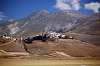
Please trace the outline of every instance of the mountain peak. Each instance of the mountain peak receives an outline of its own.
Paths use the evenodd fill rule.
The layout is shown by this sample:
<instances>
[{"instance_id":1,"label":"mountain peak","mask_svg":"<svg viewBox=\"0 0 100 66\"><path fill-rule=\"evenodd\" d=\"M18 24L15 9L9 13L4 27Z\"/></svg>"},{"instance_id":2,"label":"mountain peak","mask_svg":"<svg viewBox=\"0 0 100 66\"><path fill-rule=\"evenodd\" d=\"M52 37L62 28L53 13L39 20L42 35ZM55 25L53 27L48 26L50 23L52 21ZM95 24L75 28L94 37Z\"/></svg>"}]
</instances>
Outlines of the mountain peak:
<instances>
[{"instance_id":1,"label":"mountain peak","mask_svg":"<svg viewBox=\"0 0 100 66\"><path fill-rule=\"evenodd\" d=\"M49 11L44 9L39 12L43 13L49 13Z\"/></svg>"}]
</instances>

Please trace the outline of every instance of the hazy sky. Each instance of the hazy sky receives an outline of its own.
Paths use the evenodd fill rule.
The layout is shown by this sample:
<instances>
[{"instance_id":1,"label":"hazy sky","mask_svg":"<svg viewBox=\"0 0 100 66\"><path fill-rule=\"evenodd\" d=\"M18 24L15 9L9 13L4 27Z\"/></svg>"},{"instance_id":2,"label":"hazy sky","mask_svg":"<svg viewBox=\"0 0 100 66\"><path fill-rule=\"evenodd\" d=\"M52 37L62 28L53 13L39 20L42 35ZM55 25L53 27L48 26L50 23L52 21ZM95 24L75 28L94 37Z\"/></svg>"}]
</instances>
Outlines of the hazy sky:
<instances>
[{"instance_id":1,"label":"hazy sky","mask_svg":"<svg viewBox=\"0 0 100 66\"><path fill-rule=\"evenodd\" d=\"M6 17L16 19L23 18L23 17L28 15L32 13L34 11L45 9L49 11L61 10L63 11L70 10L74 10L79 11L85 14L96 13L100 13L100 0L0 0L0 20L4 19L2 18L6 16Z\"/></svg>"}]
</instances>

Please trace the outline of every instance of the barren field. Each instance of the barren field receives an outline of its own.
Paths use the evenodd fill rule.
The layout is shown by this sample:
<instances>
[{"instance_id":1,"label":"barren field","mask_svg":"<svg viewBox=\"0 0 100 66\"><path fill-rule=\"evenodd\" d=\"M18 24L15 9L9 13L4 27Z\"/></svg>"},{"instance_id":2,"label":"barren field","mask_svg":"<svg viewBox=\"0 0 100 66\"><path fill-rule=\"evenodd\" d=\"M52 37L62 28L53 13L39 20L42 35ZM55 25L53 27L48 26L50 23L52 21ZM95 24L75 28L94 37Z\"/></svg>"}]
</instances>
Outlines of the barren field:
<instances>
[{"instance_id":1,"label":"barren field","mask_svg":"<svg viewBox=\"0 0 100 66\"><path fill-rule=\"evenodd\" d=\"M1 43L0 50L0 66L100 66L100 46L97 46L93 44L88 44L90 43L83 42L79 40L73 39L58 39L60 40L56 42L54 41L55 42L49 41L45 42L39 41L33 41L33 43L31 44L26 44L17 40L18 41L8 41L5 43ZM25 48L27 48L27 51L25 51Z\"/></svg>"},{"instance_id":2,"label":"barren field","mask_svg":"<svg viewBox=\"0 0 100 66\"><path fill-rule=\"evenodd\" d=\"M35 41L34 40L32 44L26 44L26 47L28 51L34 55L34 54L37 55L46 55L54 57L58 57L62 58L65 57L63 58L67 57L65 58L78 57L100 57L100 46L98 46L84 42L79 41L81 40L69 39L59 39L59 41L57 42L53 42L49 41L47 42Z\"/></svg>"},{"instance_id":3,"label":"barren field","mask_svg":"<svg viewBox=\"0 0 100 66\"><path fill-rule=\"evenodd\" d=\"M0 59L0 66L100 66L100 60L39 60L25 59Z\"/></svg>"},{"instance_id":4,"label":"barren field","mask_svg":"<svg viewBox=\"0 0 100 66\"><path fill-rule=\"evenodd\" d=\"M17 54L13 52L28 53L29 53L34 56L44 56L54 58L61 58L59 59L66 58L81 57L85 57L89 58L94 57L100 57L100 46L99 46L92 44L80 41L81 40L71 39L60 39L57 41L49 41L45 42L39 41L33 41L32 44L26 44L20 41L19 40L15 41L12 40L6 43L1 43L0 46L0 50L4 50L6 52L11 53L16 55Z\"/></svg>"}]
</instances>

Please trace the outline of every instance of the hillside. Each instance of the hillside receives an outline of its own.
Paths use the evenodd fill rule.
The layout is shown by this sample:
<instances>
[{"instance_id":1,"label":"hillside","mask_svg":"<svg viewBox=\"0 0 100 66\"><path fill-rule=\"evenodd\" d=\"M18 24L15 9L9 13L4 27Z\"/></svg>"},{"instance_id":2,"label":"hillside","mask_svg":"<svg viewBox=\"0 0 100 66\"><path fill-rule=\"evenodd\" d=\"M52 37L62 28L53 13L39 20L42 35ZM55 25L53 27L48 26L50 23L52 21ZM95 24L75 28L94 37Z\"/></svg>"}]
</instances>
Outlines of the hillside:
<instances>
[{"instance_id":1,"label":"hillside","mask_svg":"<svg viewBox=\"0 0 100 66\"><path fill-rule=\"evenodd\" d=\"M95 46L95 45L80 41L81 40L69 39L59 39L59 40L58 42L46 41L48 42L37 41L33 41L33 43L31 44L25 44L25 46L23 45L24 44L18 41L19 40L15 41L7 42L5 46L5 43L0 44L0 48L1 52L8 52L5 54L9 53L16 54L22 52L20 53L27 53L25 52L32 54L33 57L42 57L40 58L45 57L49 58L53 59L51 58L55 59L53 58L62 59L68 59L68 58L70 59L74 57L78 57L89 58L96 57L100 57L100 46ZM24 48L27 48L27 50L26 52ZM20 54L22 55L24 54Z\"/></svg>"},{"instance_id":2,"label":"hillside","mask_svg":"<svg viewBox=\"0 0 100 66\"><path fill-rule=\"evenodd\" d=\"M99 45L100 47L100 13L95 13L97 14L94 14L86 18L80 20L81 23L83 23L79 25L71 31L70 30L70 34L74 36L74 38L79 40L83 41L97 45Z\"/></svg>"},{"instance_id":3,"label":"hillside","mask_svg":"<svg viewBox=\"0 0 100 66\"><path fill-rule=\"evenodd\" d=\"M37 55L44 56L45 55L53 57L64 58L65 56L65 58L80 57L100 57L100 46L97 47L97 46L84 42L82 42L79 40L65 39L60 39L59 42L45 42L37 41L33 41L33 43L28 45L26 44L27 47L29 52L33 54L33 55Z\"/></svg>"},{"instance_id":4,"label":"hillside","mask_svg":"<svg viewBox=\"0 0 100 66\"><path fill-rule=\"evenodd\" d=\"M99 35L100 37L100 13L96 13L98 14L95 14L84 19L85 20L80 20L80 22L84 23L76 27L73 31L74 32L84 34L95 35Z\"/></svg>"},{"instance_id":5,"label":"hillside","mask_svg":"<svg viewBox=\"0 0 100 66\"><path fill-rule=\"evenodd\" d=\"M95 14L91 16L85 16L77 12L77 13L73 11L61 12L57 12L49 13L48 11L44 10L42 11L34 12L30 15L22 19L13 21L9 21L6 23L2 23L0 26L0 34L6 33L18 36L25 36L30 35L35 33L37 34L41 32L47 31L64 32L67 34L71 35L74 39L59 39L59 41L57 42L53 42L49 41L45 42L37 41L33 41L33 43L28 45L29 44L25 44L28 50L28 52L34 54L32 55L41 56L45 56L45 55L49 57L67 58L72 57L100 57L100 24L100 14ZM0 42L0 50L8 51L9 52L26 52L25 49L24 45L23 43L19 41L20 39L19 40L15 41L6 41L5 39L1 39ZM5 44L4 45L4 46L1 45ZM6 44L8 45L5 45Z\"/></svg>"},{"instance_id":6,"label":"hillside","mask_svg":"<svg viewBox=\"0 0 100 66\"><path fill-rule=\"evenodd\" d=\"M34 12L28 16L23 18L23 19L17 20L10 22L8 20L9 24L8 24L3 27L2 27L1 31L5 32L6 31L11 34L16 34L20 35L21 33L21 35L32 34L33 32L36 33L45 31L49 31L64 32L69 31L71 29L75 27L79 24L80 24L79 20L82 18L84 18L88 17L78 12L72 11L68 11L64 12L60 11L56 12L49 12L45 10L40 10L42 11L38 11ZM4 29L2 28L4 28L6 29L2 30ZM6 28L5 27L8 27Z\"/></svg>"},{"instance_id":7,"label":"hillside","mask_svg":"<svg viewBox=\"0 0 100 66\"><path fill-rule=\"evenodd\" d=\"M58 12L50 13L47 11L43 10L43 11L36 12L35 15L33 12L32 15L28 16L24 22L23 23L25 24L19 24L23 27L20 28L24 29L21 31L27 32L27 30L37 32L46 31L50 31L50 30L59 32L63 32L68 31L77 25L78 20L81 18L83 18L83 15L79 13L75 13L71 12L72 13L66 12Z\"/></svg>"}]
</instances>

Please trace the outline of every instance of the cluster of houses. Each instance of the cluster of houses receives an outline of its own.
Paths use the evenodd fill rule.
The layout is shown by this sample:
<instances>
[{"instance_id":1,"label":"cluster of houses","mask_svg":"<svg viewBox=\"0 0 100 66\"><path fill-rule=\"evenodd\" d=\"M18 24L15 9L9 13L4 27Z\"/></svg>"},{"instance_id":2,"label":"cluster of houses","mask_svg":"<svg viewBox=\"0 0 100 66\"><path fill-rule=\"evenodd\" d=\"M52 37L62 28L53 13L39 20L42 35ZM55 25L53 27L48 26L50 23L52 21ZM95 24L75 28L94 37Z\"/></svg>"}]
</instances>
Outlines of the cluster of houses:
<instances>
[{"instance_id":1,"label":"cluster of houses","mask_svg":"<svg viewBox=\"0 0 100 66\"><path fill-rule=\"evenodd\" d=\"M58 33L50 31L51 32L44 32L40 34L34 36L30 36L24 39L23 41L26 43L32 43L32 41L37 40L48 41L46 40L53 41L58 41L60 39L73 39L73 37L71 36L69 36L63 33Z\"/></svg>"},{"instance_id":2,"label":"cluster of houses","mask_svg":"<svg viewBox=\"0 0 100 66\"><path fill-rule=\"evenodd\" d=\"M11 39L11 37L6 35L1 35L0 38Z\"/></svg>"},{"instance_id":3,"label":"cluster of houses","mask_svg":"<svg viewBox=\"0 0 100 66\"><path fill-rule=\"evenodd\" d=\"M14 41L18 39L11 37L13 36L8 36L4 34L5 35L0 35L0 39L1 38L9 40L14 40Z\"/></svg>"},{"instance_id":4,"label":"cluster of houses","mask_svg":"<svg viewBox=\"0 0 100 66\"><path fill-rule=\"evenodd\" d=\"M44 42L47 41L59 41L59 39L73 39L73 37L71 36L69 36L64 33L59 33L51 31L49 32L43 32L39 34L31 36L30 36L23 38L21 36L20 40L26 43L31 43L35 40L40 40ZM14 41L18 39L16 38L12 38L11 36L3 35L1 36L0 37L5 39L14 40Z\"/></svg>"}]
</instances>

